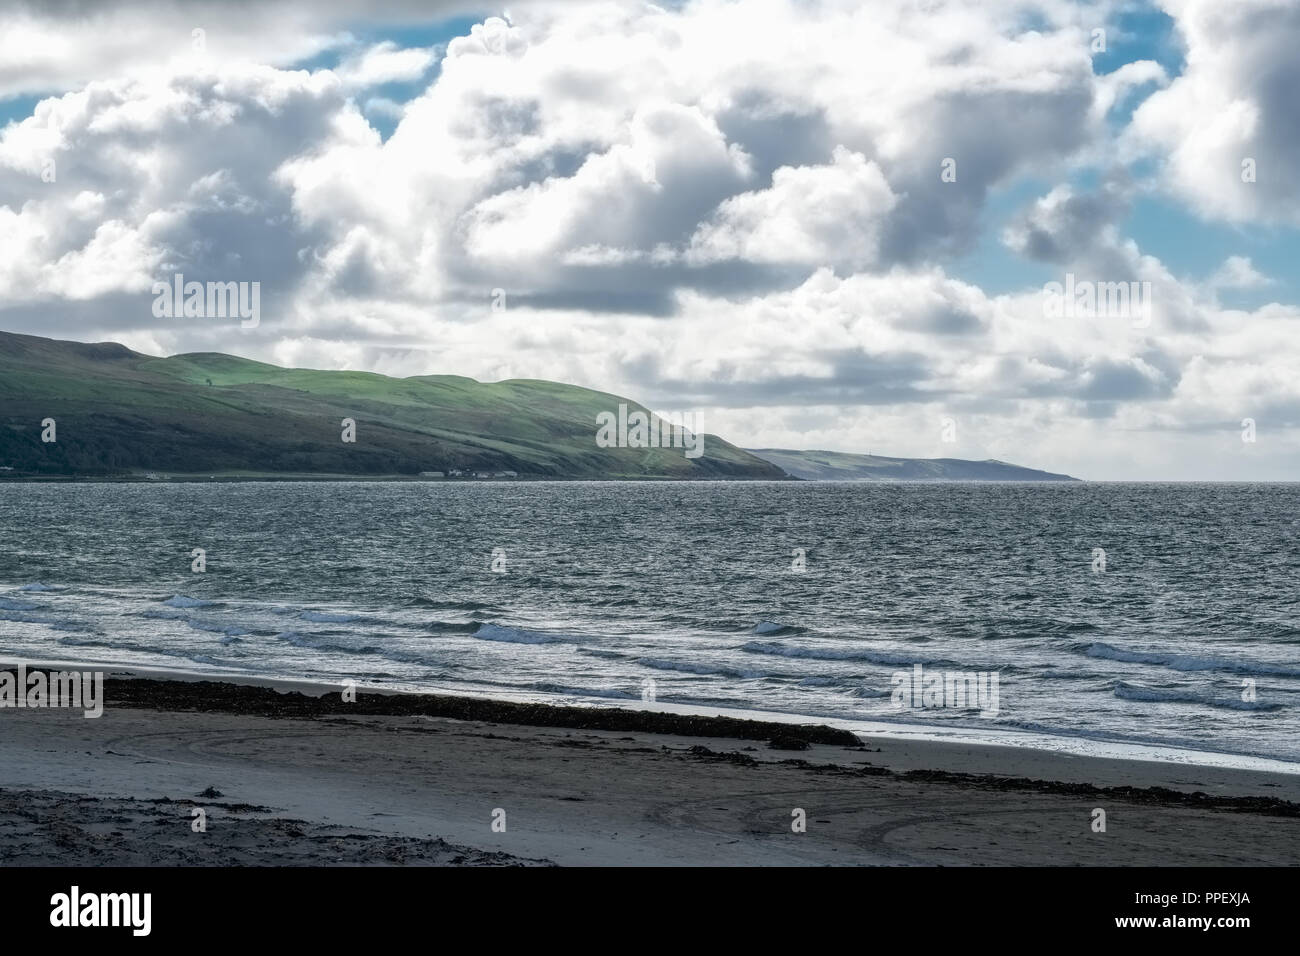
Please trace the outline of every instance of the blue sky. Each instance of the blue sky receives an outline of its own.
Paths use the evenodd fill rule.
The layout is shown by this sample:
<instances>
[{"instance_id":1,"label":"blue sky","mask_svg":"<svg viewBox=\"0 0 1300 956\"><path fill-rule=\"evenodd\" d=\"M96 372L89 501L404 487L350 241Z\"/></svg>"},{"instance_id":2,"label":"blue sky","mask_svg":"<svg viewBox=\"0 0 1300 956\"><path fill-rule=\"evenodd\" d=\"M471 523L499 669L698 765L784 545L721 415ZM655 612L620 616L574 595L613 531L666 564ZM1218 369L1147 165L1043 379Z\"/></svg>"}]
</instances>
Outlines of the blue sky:
<instances>
[{"instance_id":1,"label":"blue sky","mask_svg":"<svg viewBox=\"0 0 1300 956\"><path fill-rule=\"evenodd\" d=\"M349 26L348 32L356 38L356 46L365 47L388 41L402 48L443 48L452 38L468 35L474 25L483 21L493 11L485 11L473 16L459 16L422 24L385 28L376 28L361 21ZM399 103L404 103L420 95L438 77L439 63L435 62L426 75L415 81L382 84L367 90L367 97L381 97ZM312 70L337 68L341 60L350 53L350 49L336 48L293 64L295 68ZM392 134L399 120L379 111L367 111L367 118L385 140Z\"/></svg>"},{"instance_id":2,"label":"blue sky","mask_svg":"<svg viewBox=\"0 0 1300 956\"><path fill-rule=\"evenodd\" d=\"M1207 221L1176 201L1154 192L1135 196L1129 214L1120 222L1120 230L1146 253L1158 256L1177 276L1199 281L1210 275L1230 256L1246 256L1275 283L1263 288L1222 290L1221 301L1232 308L1253 309L1273 301L1300 301L1300 273L1292 267L1300 258L1300 230L1285 226L1243 227ZM1003 246L1000 238L1003 227L1018 211L1058 182L1029 175L999 184L990 194L978 245L952 265L952 273L977 284L992 293L1005 293L1059 279L1059 268L1025 259ZM1149 4L1135 4L1117 17L1116 28L1107 31L1107 51L1093 55L1094 71L1105 74L1138 60L1152 60L1160 64L1171 78L1183 73L1185 52L1172 17ZM1127 123L1144 95L1131 95L1110 113L1107 121L1117 130ZM1096 168L1082 168L1067 180L1077 186L1096 181ZM1151 164L1136 164L1135 176L1151 175Z\"/></svg>"}]
</instances>

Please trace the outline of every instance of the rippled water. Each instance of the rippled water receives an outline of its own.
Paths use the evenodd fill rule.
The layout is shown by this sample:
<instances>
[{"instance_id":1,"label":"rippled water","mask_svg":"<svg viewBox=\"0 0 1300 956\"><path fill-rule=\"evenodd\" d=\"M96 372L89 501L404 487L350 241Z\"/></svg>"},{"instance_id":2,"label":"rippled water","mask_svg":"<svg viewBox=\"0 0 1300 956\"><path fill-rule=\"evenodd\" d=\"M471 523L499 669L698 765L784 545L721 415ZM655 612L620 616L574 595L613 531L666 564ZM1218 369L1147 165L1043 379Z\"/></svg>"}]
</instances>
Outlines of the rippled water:
<instances>
[{"instance_id":1,"label":"rippled water","mask_svg":"<svg viewBox=\"0 0 1300 956\"><path fill-rule=\"evenodd\" d=\"M1300 760L1300 623L1298 608L1300 485L652 483L483 483L0 484L0 654L12 658L98 661L428 688L637 699L651 684L658 699L860 719L942 722L1179 745ZM919 663L928 670L998 672L998 715L957 708L896 709L890 677ZM206 549L207 572L191 572L191 549ZM1105 572L1093 571L1095 547L1106 550ZM807 570L795 571L795 549L803 549Z\"/></svg>"}]
</instances>

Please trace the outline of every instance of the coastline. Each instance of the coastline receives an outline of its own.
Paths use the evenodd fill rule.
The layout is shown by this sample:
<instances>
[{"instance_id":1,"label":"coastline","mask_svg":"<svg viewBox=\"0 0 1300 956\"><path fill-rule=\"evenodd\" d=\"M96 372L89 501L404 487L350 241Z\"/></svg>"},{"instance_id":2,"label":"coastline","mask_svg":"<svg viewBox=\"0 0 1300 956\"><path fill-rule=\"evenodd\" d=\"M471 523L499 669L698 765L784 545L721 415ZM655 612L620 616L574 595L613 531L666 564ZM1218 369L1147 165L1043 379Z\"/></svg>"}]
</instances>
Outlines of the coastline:
<instances>
[{"instance_id":1,"label":"coastline","mask_svg":"<svg viewBox=\"0 0 1300 956\"><path fill-rule=\"evenodd\" d=\"M1162 763L1300 776L1300 763L1265 754L1204 749L1193 744L1110 736L1090 736L1002 725L939 724L910 719L854 719L830 713L802 713L708 704L542 692L513 692L476 686L356 684L357 693L372 698L429 702L428 714L455 715L533 724L577 728L597 726L589 721L619 713L618 723L635 729L681 732L680 718L693 720L721 736L765 740L783 728L817 726L838 733L863 738L948 743L1059 756ZM22 665L31 670L99 670L125 688L125 680L137 679L182 685L211 684L264 689L316 698L338 694L343 684L293 676L249 673L218 669L204 670L88 659L26 659L0 656L0 672ZM420 708L418 702L376 709L373 703L360 708L370 713L401 714ZM184 695L173 687L165 697L164 710L183 705ZM728 724L756 725L752 736L724 731ZM212 709L230 710L236 706L217 695ZM139 699L133 692L118 701ZM322 716L320 711L302 716Z\"/></svg>"},{"instance_id":2,"label":"coastline","mask_svg":"<svg viewBox=\"0 0 1300 956\"><path fill-rule=\"evenodd\" d=\"M0 856L5 863L299 864L582 864L1165 865L1294 863L1300 838L1300 775L1072 754L900 736L847 736L835 729L608 707L557 707L480 698L382 693L359 687L356 703L307 693L325 689L291 682L157 679L112 669L105 682L106 708L98 720L64 709L2 710L0 820L27 823ZM1099 807L1109 816L1107 833L1092 832L1090 822ZM195 808L210 814L206 833L189 829ZM806 812L806 832L792 832L791 814ZM497 809L509 820L504 833L492 829ZM28 805L41 805L40 820L22 814Z\"/></svg>"}]
</instances>

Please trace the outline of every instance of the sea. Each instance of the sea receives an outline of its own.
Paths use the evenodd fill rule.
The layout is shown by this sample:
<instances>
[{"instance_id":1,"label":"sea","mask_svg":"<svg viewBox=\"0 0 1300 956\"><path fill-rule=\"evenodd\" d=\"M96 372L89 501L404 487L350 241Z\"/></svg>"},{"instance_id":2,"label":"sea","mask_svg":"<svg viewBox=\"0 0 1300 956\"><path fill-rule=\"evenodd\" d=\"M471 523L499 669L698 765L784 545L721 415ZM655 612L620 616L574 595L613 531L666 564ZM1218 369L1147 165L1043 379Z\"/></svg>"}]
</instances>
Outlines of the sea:
<instances>
[{"instance_id":1,"label":"sea","mask_svg":"<svg viewBox=\"0 0 1300 956\"><path fill-rule=\"evenodd\" d=\"M997 742L1031 738L1065 751L1084 740L1300 763L1300 484L1082 483L553 482L435 480L414 482L0 483L0 659L145 668L573 703L765 712ZM997 689L996 706L955 693L973 678Z\"/></svg>"}]
</instances>

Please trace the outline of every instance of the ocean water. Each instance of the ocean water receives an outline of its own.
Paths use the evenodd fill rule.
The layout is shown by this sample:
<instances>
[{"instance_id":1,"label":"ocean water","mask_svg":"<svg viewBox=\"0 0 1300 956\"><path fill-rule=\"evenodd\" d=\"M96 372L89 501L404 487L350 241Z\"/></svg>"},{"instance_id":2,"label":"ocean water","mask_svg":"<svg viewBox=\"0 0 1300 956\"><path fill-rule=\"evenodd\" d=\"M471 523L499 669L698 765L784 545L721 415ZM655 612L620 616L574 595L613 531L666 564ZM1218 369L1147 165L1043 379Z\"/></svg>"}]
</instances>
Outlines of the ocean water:
<instances>
[{"instance_id":1,"label":"ocean water","mask_svg":"<svg viewBox=\"0 0 1300 956\"><path fill-rule=\"evenodd\" d=\"M0 484L0 658L129 664L422 689L522 695L559 701L641 699L820 716L1136 742L1300 761L1300 484L1119 484L575 483L483 482L473 483ZM999 675L997 714L966 707L898 708L893 677L919 665L928 673L973 672ZM191 571L193 548L206 551L206 572Z\"/></svg>"}]
</instances>

